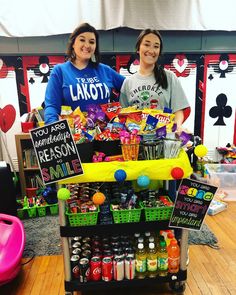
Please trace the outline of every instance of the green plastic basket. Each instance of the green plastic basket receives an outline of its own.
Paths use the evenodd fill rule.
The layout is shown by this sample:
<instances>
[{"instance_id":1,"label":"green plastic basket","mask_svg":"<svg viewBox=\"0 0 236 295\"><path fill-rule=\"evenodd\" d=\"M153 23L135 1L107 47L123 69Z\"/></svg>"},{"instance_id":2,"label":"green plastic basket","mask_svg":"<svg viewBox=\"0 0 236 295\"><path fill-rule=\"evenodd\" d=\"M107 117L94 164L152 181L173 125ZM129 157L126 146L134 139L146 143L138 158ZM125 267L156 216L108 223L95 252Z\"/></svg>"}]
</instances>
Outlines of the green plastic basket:
<instances>
[{"instance_id":1,"label":"green plastic basket","mask_svg":"<svg viewBox=\"0 0 236 295\"><path fill-rule=\"evenodd\" d=\"M142 202L140 204L143 209L144 209L145 217L145 221L154 221L169 220L171 216L174 206L153 207L145 207Z\"/></svg>"},{"instance_id":2,"label":"green plastic basket","mask_svg":"<svg viewBox=\"0 0 236 295\"><path fill-rule=\"evenodd\" d=\"M51 215L57 215L59 210L58 209L58 203L54 204L48 205L50 212Z\"/></svg>"},{"instance_id":3,"label":"green plastic basket","mask_svg":"<svg viewBox=\"0 0 236 295\"><path fill-rule=\"evenodd\" d=\"M41 217L46 216L46 206L38 206L37 209L38 216Z\"/></svg>"},{"instance_id":4,"label":"green plastic basket","mask_svg":"<svg viewBox=\"0 0 236 295\"><path fill-rule=\"evenodd\" d=\"M27 208L27 210L29 218L33 218L37 216L37 211L36 207L30 207L32 208Z\"/></svg>"},{"instance_id":5,"label":"green plastic basket","mask_svg":"<svg viewBox=\"0 0 236 295\"><path fill-rule=\"evenodd\" d=\"M83 226L96 225L98 217L99 209L98 207L97 211L93 212L77 213L70 213L66 212L70 226Z\"/></svg>"},{"instance_id":6,"label":"green plastic basket","mask_svg":"<svg viewBox=\"0 0 236 295\"><path fill-rule=\"evenodd\" d=\"M129 209L113 210L112 207L110 209L113 215L114 223L122 223L139 222L140 220L141 212L142 208Z\"/></svg>"},{"instance_id":7,"label":"green plastic basket","mask_svg":"<svg viewBox=\"0 0 236 295\"><path fill-rule=\"evenodd\" d=\"M18 218L22 220L23 218L24 220L25 214L25 209L17 209L17 214Z\"/></svg>"}]
</instances>

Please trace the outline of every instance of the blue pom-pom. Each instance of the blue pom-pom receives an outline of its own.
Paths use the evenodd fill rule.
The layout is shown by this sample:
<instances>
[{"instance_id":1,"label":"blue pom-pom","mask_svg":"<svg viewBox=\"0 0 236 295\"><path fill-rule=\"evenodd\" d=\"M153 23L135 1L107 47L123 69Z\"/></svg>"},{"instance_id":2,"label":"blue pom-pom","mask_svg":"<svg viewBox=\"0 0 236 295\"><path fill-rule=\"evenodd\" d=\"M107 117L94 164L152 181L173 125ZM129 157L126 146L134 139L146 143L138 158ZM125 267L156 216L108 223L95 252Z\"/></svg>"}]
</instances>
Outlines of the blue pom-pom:
<instances>
[{"instance_id":1,"label":"blue pom-pom","mask_svg":"<svg viewBox=\"0 0 236 295\"><path fill-rule=\"evenodd\" d=\"M138 186L143 187L147 187L150 183L150 179L149 177L145 175L142 175L138 177L137 182Z\"/></svg>"},{"instance_id":2,"label":"blue pom-pom","mask_svg":"<svg viewBox=\"0 0 236 295\"><path fill-rule=\"evenodd\" d=\"M114 172L114 178L117 180L115 181L121 182L125 180L127 176L126 172L122 169L118 169L120 170L116 170L115 174Z\"/></svg>"}]
</instances>

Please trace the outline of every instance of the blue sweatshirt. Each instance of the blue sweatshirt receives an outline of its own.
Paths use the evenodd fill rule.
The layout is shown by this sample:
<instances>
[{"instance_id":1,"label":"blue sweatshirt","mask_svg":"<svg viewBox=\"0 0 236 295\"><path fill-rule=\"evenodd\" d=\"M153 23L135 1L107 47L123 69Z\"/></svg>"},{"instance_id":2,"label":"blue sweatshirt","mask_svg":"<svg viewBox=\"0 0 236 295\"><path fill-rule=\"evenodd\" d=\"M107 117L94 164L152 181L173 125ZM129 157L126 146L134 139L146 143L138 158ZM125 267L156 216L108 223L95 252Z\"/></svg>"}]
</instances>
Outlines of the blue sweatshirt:
<instances>
[{"instance_id":1,"label":"blue sweatshirt","mask_svg":"<svg viewBox=\"0 0 236 295\"><path fill-rule=\"evenodd\" d=\"M76 109L79 106L82 111L87 111L86 106L93 104L101 104L109 102L112 87L118 91L119 91L125 78L110 67L104 64L100 63L96 69L90 64L84 69L80 70L73 65L70 61L68 61L62 64L57 64L52 70L46 90L45 99L45 123L48 124L57 121L61 111L61 106L64 105L71 106L72 110Z\"/></svg>"}]
</instances>

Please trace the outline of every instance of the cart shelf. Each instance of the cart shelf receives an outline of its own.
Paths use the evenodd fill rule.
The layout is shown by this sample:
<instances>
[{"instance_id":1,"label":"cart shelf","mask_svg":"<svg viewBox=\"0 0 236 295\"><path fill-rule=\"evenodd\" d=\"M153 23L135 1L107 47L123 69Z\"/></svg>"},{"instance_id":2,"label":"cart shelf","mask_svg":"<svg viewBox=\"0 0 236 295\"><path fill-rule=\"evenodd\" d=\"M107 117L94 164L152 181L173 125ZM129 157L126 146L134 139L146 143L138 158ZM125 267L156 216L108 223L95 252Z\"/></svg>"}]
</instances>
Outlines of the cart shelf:
<instances>
[{"instance_id":1,"label":"cart shelf","mask_svg":"<svg viewBox=\"0 0 236 295\"><path fill-rule=\"evenodd\" d=\"M183 179L190 176L192 172L192 168L189 161L188 157L184 150L181 150L178 158L170 159L149 160L131 161L127 161L121 162L117 161L109 162L87 163L82 164L84 174L59 181L59 184L77 183L88 182L111 182L115 181L114 174L118 169L122 169L126 172L127 176L126 180L133 180L137 179L141 175L147 175L150 179L167 180L173 180L173 177L171 175L171 170L175 167L181 167L184 173Z\"/></svg>"},{"instance_id":2,"label":"cart shelf","mask_svg":"<svg viewBox=\"0 0 236 295\"><path fill-rule=\"evenodd\" d=\"M142 228L144 230L150 231L154 229L154 228L167 229L168 227L169 222L168 220L166 221L156 221L144 222L146 221L140 222L129 223L111 224L101 224L103 225L98 224L93 226L81 226L77 227L63 226L60 227L60 231L61 237L71 237L79 235L85 235L87 236L92 235L96 232L97 235L109 235L114 234L114 232L117 234L125 234L134 233L138 228Z\"/></svg>"},{"instance_id":3,"label":"cart shelf","mask_svg":"<svg viewBox=\"0 0 236 295\"><path fill-rule=\"evenodd\" d=\"M125 279L121 281L117 281L113 280L109 282L100 281L94 282L90 281L86 283L80 283L79 280L72 280L68 282L65 282L65 287L67 291L71 291L78 290L85 291L91 289L95 290L96 289L110 288L129 287L136 286L134 287L145 286L149 285L148 286L152 285L156 286L159 282L159 284L169 282L174 282L185 281L187 277L187 271L181 271L181 269L178 273L172 274L168 274L168 276L164 277L149 278L141 279L137 279L129 280Z\"/></svg>"}]
</instances>

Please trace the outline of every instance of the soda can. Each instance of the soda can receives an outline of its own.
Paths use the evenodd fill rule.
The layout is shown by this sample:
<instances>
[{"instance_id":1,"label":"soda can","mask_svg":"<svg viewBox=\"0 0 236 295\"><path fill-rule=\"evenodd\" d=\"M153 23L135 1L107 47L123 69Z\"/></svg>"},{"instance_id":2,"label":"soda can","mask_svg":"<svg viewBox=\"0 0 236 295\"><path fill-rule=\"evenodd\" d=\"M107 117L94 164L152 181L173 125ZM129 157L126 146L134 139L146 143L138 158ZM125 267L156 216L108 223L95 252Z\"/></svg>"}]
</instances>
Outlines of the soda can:
<instances>
[{"instance_id":1,"label":"soda can","mask_svg":"<svg viewBox=\"0 0 236 295\"><path fill-rule=\"evenodd\" d=\"M84 258L90 259L91 258L91 254L92 254L91 250L85 250L81 253L81 257Z\"/></svg>"},{"instance_id":2,"label":"soda can","mask_svg":"<svg viewBox=\"0 0 236 295\"><path fill-rule=\"evenodd\" d=\"M134 258L135 256L135 252L133 248L131 247L127 247L125 250L125 256L130 256Z\"/></svg>"},{"instance_id":3,"label":"soda can","mask_svg":"<svg viewBox=\"0 0 236 295\"><path fill-rule=\"evenodd\" d=\"M72 248L80 248L81 247L81 243L79 241L75 241L77 242L72 243Z\"/></svg>"},{"instance_id":4,"label":"soda can","mask_svg":"<svg viewBox=\"0 0 236 295\"><path fill-rule=\"evenodd\" d=\"M109 244L109 242L110 242L108 237L103 237L102 240L102 244Z\"/></svg>"},{"instance_id":5,"label":"soda can","mask_svg":"<svg viewBox=\"0 0 236 295\"><path fill-rule=\"evenodd\" d=\"M103 249L104 250L112 249L111 248L110 244L106 243L105 245L104 243L102 247Z\"/></svg>"},{"instance_id":6,"label":"soda can","mask_svg":"<svg viewBox=\"0 0 236 295\"><path fill-rule=\"evenodd\" d=\"M72 255L70 259L71 266L71 270L72 276L73 278L78 279L80 276L79 266L79 262L80 256L78 255Z\"/></svg>"},{"instance_id":7,"label":"soda can","mask_svg":"<svg viewBox=\"0 0 236 295\"><path fill-rule=\"evenodd\" d=\"M113 277L113 266L112 259L109 257L104 257L102 260L102 280L105 281L111 281Z\"/></svg>"},{"instance_id":8,"label":"soda can","mask_svg":"<svg viewBox=\"0 0 236 295\"><path fill-rule=\"evenodd\" d=\"M89 259L85 258L81 258L79 261L79 271L80 273L79 278L81 283L84 283L88 281L90 276L90 266Z\"/></svg>"},{"instance_id":9,"label":"soda can","mask_svg":"<svg viewBox=\"0 0 236 295\"><path fill-rule=\"evenodd\" d=\"M98 240L93 240L92 243L92 248L100 248L101 246L101 242Z\"/></svg>"},{"instance_id":10,"label":"soda can","mask_svg":"<svg viewBox=\"0 0 236 295\"><path fill-rule=\"evenodd\" d=\"M113 261L113 268L114 280L119 281L123 280L124 278L124 259L120 258L114 258Z\"/></svg>"},{"instance_id":11,"label":"soda can","mask_svg":"<svg viewBox=\"0 0 236 295\"><path fill-rule=\"evenodd\" d=\"M74 242L80 242L82 240L82 236L75 236L77 237L73 237L71 240L72 245Z\"/></svg>"},{"instance_id":12,"label":"soda can","mask_svg":"<svg viewBox=\"0 0 236 295\"><path fill-rule=\"evenodd\" d=\"M92 238L93 243L95 241L99 241L100 243L101 239L100 236L96 235L95 234Z\"/></svg>"},{"instance_id":13,"label":"soda can","mask_svg":"<svg viewBox=\"0 0 236 295\"><path fill-rule=\"evenodd\" d=\"M134 279L135 275L135 259L131 256L127 256L125 259L125 268L124 266L125 272L125 278L129 280Z\"/></svg>"},{"instance_id":14,"label":"soda can","mask_svg":"<svg viewBox=\"0 0 236 295\"><path fill-rule=\"evenodd\" d=\"M112 237L111 235L111 242L118 242L120 238L121 237L117 235L113 235Z\"/></svg>"},{"instance_id":15,"label":"soda can","mask_svg":"<svg viewBox=\"0 0 236 295\"><path fill-rule=\"evenodd\" d=\"M97 256L101 258L102 258L102 251L98 248L94 249L92 252L92 256Z\"/></svg>"},{"instance_id":16,"label":"soda can","mask_svg":"<svg viewBox=\"0 0 236 295\"><path fill-rule=\"evenodd\" d=\"M118 241L113 241L112 240L111 245L113 248L117 248L120 247L120 242Z\"/></svg>"},{"instance_id":17,"label":"soda can","mask_svg":"<svg viewBox=\"0 0 236 295\"><path fill-rule=\"evenodd\" d=\"M102 262L100 257L98 256L94 256L91 258L90 265L90 279L93 281L97 281L101 280L102 272Z\"/></svg>"},{"instance_id":18,"label":"soda can","mask_svg":"<svg viewBox=\"0 0 236 295\"><path fill-rule=\"evenodd\" d=\"M125 255L122 249L123 248L118 248L118 250L114 256L114 257L124 259L125 257Z\"/></svg>"},{"instance_id":19,"label":"soda can","mask_svg":"<svg viewBox=\"0 0 236 295\"><path fill-rule=\"evenodd\" d=\"M111 249L107 249L103 251L103 257L108 257L113 258L113 253Z\"/></svg>"},{"instance_id":20,"label":"soda can","mask_svg":"<svg viewBox=\"0 0 236 295\"><path fill-rule=\"evenodd\" d=\"M82 251L81 248L74 248L72 251L72 255L80 255Z\"/></svg>"},{"instance_id":21,"label":"soda can","mask_svg":"<svg viewBox=\"0 0 236 295\"><path fill-rule=\"evenodd\" d=\"M85 237L82 239L82 243L90 243L91 239L90 237Z\"/></svg>"},{"instance_id":22,"label":"soda can","mask_svg":"<svg viewBox=\"0 0 236 295\"><path fill-rule=\"evenodd\" d=\"M88 243L84 243L81 247L81 248L83 251L86 250L90 250L91 248L90 244Z\"/></svg>"}]
</instances>

